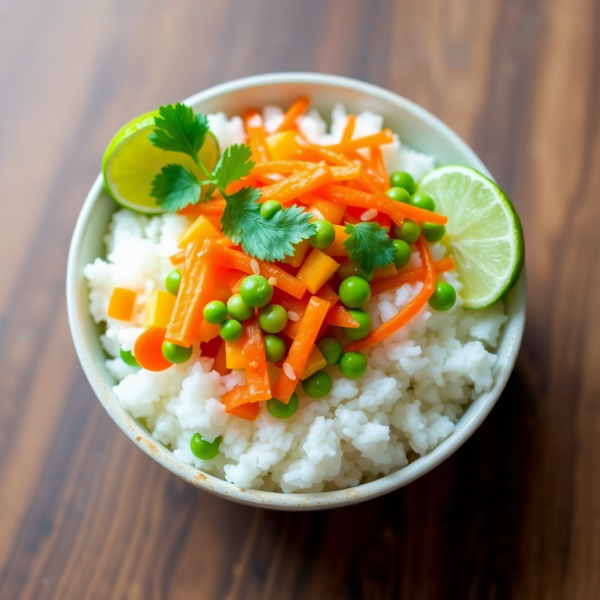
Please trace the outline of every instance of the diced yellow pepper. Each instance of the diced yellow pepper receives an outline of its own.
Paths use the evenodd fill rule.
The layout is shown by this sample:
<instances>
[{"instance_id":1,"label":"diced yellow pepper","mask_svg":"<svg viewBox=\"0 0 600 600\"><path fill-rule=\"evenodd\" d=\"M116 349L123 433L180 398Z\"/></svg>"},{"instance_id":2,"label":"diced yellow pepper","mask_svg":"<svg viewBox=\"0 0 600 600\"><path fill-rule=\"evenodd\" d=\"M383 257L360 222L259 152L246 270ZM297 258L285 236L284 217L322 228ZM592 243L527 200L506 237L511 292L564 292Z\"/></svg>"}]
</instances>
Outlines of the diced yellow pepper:
<instances>
[{"instance_id":1,"label":"diced yellow pepper","mask_svg":"<svg viewBox=\"0 0 600 600\"><path fill-rule=\"evenodd\" d=\"M296 140L296 135L294 131L290 130L284 132L272 134L266 137L266 143L272 160L287 160L295 157L299 149Z\"/></svg>"},{"instance_id":2,"label":"diced yellow pepper","mask_svg":"<svg viewBox=\"0 0 600 600\"><path fill-rule=\"evenodd\" d=\"M389 263L386 267L382 269L375 267L373 275L372 280L376 280L397 275L397 270L394 263Z\"/></svg>"},{"instance_id":3,"label":"diced yellow pepper","mask_svg":"<svg viewBox=\"0 0 600 600\"><path fill-rule=\"evenodd\" d=\"M131 318L137 294L135 291L123 288L116 287L113 291L109 303L107 314L109 318L125 321L129 321Z\"/></svg>"},{"instance_id":4,"label":"diced yellow pepper","mask_svg":"<svg viewBox=\"0 0 600 600\"><path fill-rule=\"evenodd\" d=\"M178 246L181 248L186 248L189 242L199 239L201 243L206 239L218 239L222 235L220 232L206 216L200 215L180 236L178 240Z\"/></svg>"},{"instance_id":5,"label":"diced yellow pepper","mask_svg":"<svg viewBox=\"0 0 600 600\"><path fill-rule=\"evenodd\" d=\"M203 320L200 326L198 333L199 341L202 342L207 342L219 336L220 326L212 324L205 320Z\"/></svg>"},{"instance_id":6,"label":"diced yellow pepper","mask_svg":"<svg viewBox=\"0 0 600 600\"><path fill-rule=\"evenodd\" d=\"M305 366L304 370L301 375L299 379L303 380L309 377L313 374L327 365L327 361L319 349L315 344Z\"/></svg>"},{"instance_id":7,"label":"diced yellow pepper","mask_svg":"<svg viewBox=\"0 0 600 600\"><path fill-rule=\"evenodd\" d=\"M305 258L311 246L309 240L305 239L296 245L295 251L293 256L287 256L284 261L286 263L294 267L300 267L304 261Z\"/></svg>"},{"instance_id":8,"label":"diced yellow pepper","mask_svg":"<svg viewBox=\"0 0 600 600\"><path fill-rule=\"evenodd\" d=\"M244 358L243 347L243 341L241 339L235 342L225 342L226 354L226 365L228 369L243 369L246 367Z\"/></svg>"},{"instance_id":9,"label":"diced yellow pepper","mask_svg":"<svg viewBox=\"0 0 600 600\"><path fill-rule=\"evenodd\" d=\"M339 264L329 256L319 249L313 248L311 252L305 260L302 266L295 277L303 282L311 293L314 294L328 281L338 268Z\"/></svg>"},{"instance_id":10,"label":"diced yellow pepper","mask_svg":"<svg viewBox=\"0 0 600 600\"><path fill-rule=\"evenodd\" d=\"M323 218L335 225L337 225L341 223L345 213L346 207L343 205L326 200L318 198L310 202L310 209L317 218Z\"/></svg>"},{"instance_id":11,"label":"diced yellow pepper","mask_svg":"<svg viewBox=\"0 0 600 600\"><path fill-rule=\"evenodd\" d=\"M344 247L344 242L348 239L349 235L344 232L344 226L340 225L334 225L335 237L334 242L328 247L323 251L330 256L338 257L343 256L347 256L348 254Z\"/></svg>"},{"instance_id":12,"label":"diced yellow pepper","mask_svg":"<svg viewBox=\"0 0 600 600\"><path fill-rule=\"evenodd\" d=\"M163 290L156 290L150 294L147 301L143 324L145 328L153 327L166 328L169 324L176 300L175 296Z\"/></svg>"}]
</instances>

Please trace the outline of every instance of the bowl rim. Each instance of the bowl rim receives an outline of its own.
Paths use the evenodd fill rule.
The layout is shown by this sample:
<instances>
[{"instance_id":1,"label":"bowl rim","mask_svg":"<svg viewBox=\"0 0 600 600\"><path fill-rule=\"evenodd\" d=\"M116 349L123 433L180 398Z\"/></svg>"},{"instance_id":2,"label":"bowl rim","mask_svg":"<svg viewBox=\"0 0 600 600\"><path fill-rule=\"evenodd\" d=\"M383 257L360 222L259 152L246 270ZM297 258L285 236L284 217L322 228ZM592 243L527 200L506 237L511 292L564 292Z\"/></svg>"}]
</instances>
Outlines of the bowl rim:
<instances>
[{"instance_id":1,"label":"bowl rim","mask_svg":"<svg viewBox=\"0 0 600 600\"><path fill-rule=\"evenodd\" d=\"M78 296L82 274L78 268L78 257L91 212L103 190L103 181L100 173L88 193L76 222L70 246L67 265L66 290L68 318L75 349L85 374L96 395L112 419L133 442L161 465L198 488L243 504L283 510L311 510L348 505L374 498L404 486L430 471L457 450L478 428L494 406L506 384L516 361L523 334L526 305L526 277L525 268L511 291L516 297L517 312L508 323L511 327L511 339L505 362L496 373L493 388L478 397L476 410L460 418L453 433L429 453L416 459L408 465L376 480L348 489L314 493L295 493L291 494L241 488L176 459L172 452L157 441L128 414L124 420L116 406L120 406L109 382L105 381L95 362L91 344L86 338L83 325L84 319L89 318L88 301L80 302ZM378 98L401 107L441 134L460 152L468 156L480 171L490 177L490 173L475 153L458 135L439 119L417 104L395 93L378 86L355 79L340 76L305 72L285 72L250 76L215 85L189 97L182 102L191 106L228 93L249 88L278 84L307 84L343 88Z\"/></svg>"}]
</instances>

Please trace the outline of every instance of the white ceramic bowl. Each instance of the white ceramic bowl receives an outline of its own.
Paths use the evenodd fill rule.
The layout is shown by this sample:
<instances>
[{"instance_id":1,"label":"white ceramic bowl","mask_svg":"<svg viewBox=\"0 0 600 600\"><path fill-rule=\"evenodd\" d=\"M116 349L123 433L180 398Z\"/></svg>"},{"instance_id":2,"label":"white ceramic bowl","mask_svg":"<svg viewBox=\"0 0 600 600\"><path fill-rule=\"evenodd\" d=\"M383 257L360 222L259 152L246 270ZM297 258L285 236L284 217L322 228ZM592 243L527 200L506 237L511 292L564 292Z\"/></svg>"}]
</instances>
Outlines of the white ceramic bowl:
<instances>
[{"instance_id":1,"label":"white ceramic bowl","mask_svg":"<svg viewBox=\"0 0 600 600\"><path fill-rule=\"evenodd\" d=\"M84 203L75 228L70 248L67 271L67 298L69 322L76 350L85 373L93 389L106 410L119 427L144 451L169 470L201 489L246 504L285 510L308 510L352 504L390 492L416 479L440 463L464 443L483 421L499 397L513 368L521 341L525 318L526 292L525 272L506 298L506 308L510 318L505 327L499 348L493 388L480 396L472 403L458 423L454 433L434 450L400 470L370 483L340 491L305 494L287 494L242 489L177 460L170 451L159 443L122 407L112 391L113 382L104 365L105 357L99 341L99 331L88 311L88 289L82 273L84 265L105 254L102 240L115 205L103 188L102 177L98 176ZM490 176L488 170L470 148L451 130L428 112L411 102L387 90L359 81L335 76L306 73L284 73L254 76L219 85L192 96L186 102L197 111L207 113L222 111L230 115L240 114L247 107L260 107L268 103L287 106L300 95L309 95L314 106L328 114L336 101L342 101L353 114L368 109L384 116L386 126L399 133L403 142L418 150L435 156L438 164L466 164Z\"/></svg>"}]
</instances>

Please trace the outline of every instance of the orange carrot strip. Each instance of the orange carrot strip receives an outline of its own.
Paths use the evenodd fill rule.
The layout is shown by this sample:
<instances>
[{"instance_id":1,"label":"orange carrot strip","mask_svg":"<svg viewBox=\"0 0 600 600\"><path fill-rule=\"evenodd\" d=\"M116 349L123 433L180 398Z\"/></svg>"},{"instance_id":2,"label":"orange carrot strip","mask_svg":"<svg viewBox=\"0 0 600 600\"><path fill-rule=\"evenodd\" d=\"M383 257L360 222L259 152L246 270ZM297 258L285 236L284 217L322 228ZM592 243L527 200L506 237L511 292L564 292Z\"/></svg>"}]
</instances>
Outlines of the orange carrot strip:
<instances>
[{"instance_id":1,"label":"orange carrot strip","mask_svg":"<svg viewBox=\"0 0 600 600\"><path fill-rule=\"evenodd\" d=\"M380 146L373 146L370 148L371 156L371 161L373 165L374 169L376 173L383 181L387 181L388 176L382 152Z\"/></svg>"},{"instance_id":2,"label":"orange carrot strip","mask_svg":"<svg viewBox=\"0 0 600 600\"><path fill-rule=\"evenodd\" d=\"M251 264L254 259L243 252L227 248L212 240L206 240L201 251L201 256L212 263L225 267L238 270L250 274L254 273ZM275 278L276 280L275 286L298 299L302 298L307 288L302 282L282 269L270 263L263 261L257 260L261 274L268 279Z\"/></svg>"},{"instance_id":3,"label":"orange carrot strip","mask_svg":"<svg viewBox=\"0 0 600 600\"><path fill-rule=\"evenodd\" d=\"M137 294L135 291L125 288L115 287L112 293L107 311L107 316L113 319L125 321L129 321L131 318Z\"/></svg>"},{"instance_id":4,"label":"orange carrot strip","mask_svg":"<svg viewBox=\"0 0 600 600\"><path fill-rule=\"evenodd\" d=\"M270 160L269 152L266 140L266 135L262 116L255 110L248 110L244 116L245 125L248 138L249 145L252 151L252 157L255 162L266 162Z\"/></svg>"},{"instance_id":5,"label":"orange carrot strip","mask_svg":"<svg viewBox=\"0 0 600 600\"><path fill-rule=\"evenodd\" d=\"M341 303L338 302L331 307L324 321L325 324L340 327L351 328L355 328L359 327L359 323L354 319L348 311Z\"/></svg>"},{"instance_id":6,"label":"orange carrot strip","mask_svg":"<svg viewBox=\"0 0 600 600\"><path fill-rule=\"evenodd\" d=\"M439 274L449 271L453 270L455 267L454 261L452 257L446 257L435 262L436 273Z\"/></svg>"},{"instance_id":7,"label":"orange carrot strip","mask_svg":"<svg viewBox=\"0 0 600 600\"><path fill-rule=\"evenodd\" d=\"M360 351L370 347L380 342L396 332L417 315L435 290L436 280L435 266L430 251L429 246L422 235L417 242L417 246L419 249L424 266L425 279L424 286L414 299L412 300L395 315L389 320L378 327L363 339L351 343L346 349L346 351Z\"/></svg>"},{"instance_id":8,"label":"orange carrot strip","mask_svg":"<svg viewBox=\"0 0 600 600\"><path fill-rule=\"evenodd\" d=\"M342 142L346 142L351 140L353 136L355 128L356 120L356 116L353 114L348 115L347 121L344 128L342 136Z\"/></svg>"},{"instance_id":9,"label":"orange carrot strip","mask_svg":"<svg viewBox=\"0 0 600 600\"><path fill-rule=\"evenodd\" d=\"M249 320L244 323L244 358L246 366L246 386L248 390L248 401L253 402L266 401L272 397L266 358L265 347L261 328L258 321L258 317L254 316Z\"/></svg>"},{"instance_id":10,"label":"orange carrot strip","mask_svg":"<svg viewBox=\"0 0 600 600\"><path fill-rule=\"evenodd\" d=\"M213 366L213 370L217 371L221 376L228 374L231 370L227 368L226 363L226 347L225 342L221 340L219 347L214 360Z\"/></svg>"},{"instance_id":11,"label":"orange carrot strip","mask_svg":"<svg viewBox=\"0 0 600 600\"><path fill-rule=\"evenodd\" d=\"M181 250L175 254L170 256L169 259L171 263L175 266L182 264L185 260L186 256L186 254L185 250Z\"/></svg>"},{"instance_id":12,"label":"orange carrot strip","mask_svg":"<svg viewBox=\"0 0 600 600\"><path fill-rule=\"evenodd\" d=\"M260 402L247 402L248 390L246 385L242 385L225 394L222 399L222 402L225 406L225 412L229 413L244 419L251 421L255 420L260 410Z\"/></svg>"},{"instance_id":13,"label":"orange carrot strip","mask_svg":"<svg viewBox=\"0 0 600 600\"><path fill-rule=\"evenodd\" d=\"M283 203L290 202L299 196L305 194L314 190L333 180L333 175L329 167L323 162L314 165L310 168L303 171L297 172L292 174L284 180L262 188L261 190L263 202L270 199L275 199Z\"/></svg>"},{"instance_id":14,"label":"orange carrot strip","mask_svg":"<svg viewBox=\"0 0 600 600\"><path fill-rule=\"evenodd\" d=\"M286 174L305 170L314 166L314 164L310 162L297 160L280 160L276 161L270 161L262 163L258 163L253 167L252 172L253 175L273 174Z\"/></svg>"},{"instance_id":15,"label":"orange carrot strip","mask_svg":"<svg viewBox=\"0 0 600 600\"><path fill-rule=\"evenodd\" d=\"M162 345L165 339L166 330L163 328L157 328L153 327L145 330L137 339L134 345L133 352L134 357L142 368L150 371L157 372L165 370L172 365L162 354Z\"/></svg>"},{"instance_id":16,"label":"orange carrot strip","mask_svg":"<svg viewBox=\"0 0 600 600\"><path fill-rule=\"evenodd\" d=\"M222 199L213 199L206 202L200 202L194 205L189 205L184 208L177 211L177 214L186 216L195 217L202 215L222 215L226 205L226 201Z\"/></svg>"},{"instance_id":17,"label":"orange carrot strip","mask_svg":"<svg viewBox=\"0 0 600 600\"><path fill-rule=\"evenodd\" d=\"M337 144L327 146L328 149L338 152L345 152L362 148L377 146L392 143L394 140L392 132L390 129L385 129L380 132L373 134L341 142Z\"/></svg>"},{"instance_id":18,"label":"orange carrot strip","mask_svg":"<svg viewBox=\"0 0 600 600\"><path fill-rule=\"evenodd\" d=\"M274 133L279 133L296 127L296 119L304 113L310 104L309 98L302 97L292 104L290 108L287 110L281 123Z\"/></svg>"},{"instance_id":19,"label":"orange carrot strip","mask_svg":"<svg viewBox=\"0 0 600 600\"><path fill-rule=\"evenodd\" d=\"M407 283L414 283L418 281L422 281L426 272L422 266L408 271L401 272L393 276L377 280L371 282L371 292L373 296L399 287ZM454 262L451 257L447 257L434 263L436 274L440 274L454 269Z\"/></svg>"},{"instance_id":20,"label":"orange carrot strip","mask_svg":"<svg viewBox=\"0 0 600 600\"><path fill-rule=\"evenodd\" d=\"M361 174L361 169L359 165L346 165L344 166L336 166L330 167L331 172L333 177L333 181L345 181L359 178Z\"/></svg>"},{"instance_id":21,"label":"orange carrot strip","mask_svg":"<svg viewBox=\"0 0 600 600\"><path fill-rule=\"evenodd\" d=\"M282 402L288 403L303 371L310 355L318 333L330 307L329 303L313 295L309 301L307 308L287 357L272 388L273 396ZM289 378L288 373L294 376Z\"/></svg>"},{"instance_id":22,"label":"orange carrot strip","mask_svg":"<svg viewBox=\"0 0 600 600\"><path fill-rule=\"evenodd\" d=\"M193 244L190 265L182 275L180 287L165 338L169 342L186 347L191 346L198 333L203 316L202 312L204 307L211 299L217 272L215 264L211 262L198 257L198 253L200 249L200 243L197 239ZM212 243L223 248L217 241Z\"/></svg>"}]
</instances>

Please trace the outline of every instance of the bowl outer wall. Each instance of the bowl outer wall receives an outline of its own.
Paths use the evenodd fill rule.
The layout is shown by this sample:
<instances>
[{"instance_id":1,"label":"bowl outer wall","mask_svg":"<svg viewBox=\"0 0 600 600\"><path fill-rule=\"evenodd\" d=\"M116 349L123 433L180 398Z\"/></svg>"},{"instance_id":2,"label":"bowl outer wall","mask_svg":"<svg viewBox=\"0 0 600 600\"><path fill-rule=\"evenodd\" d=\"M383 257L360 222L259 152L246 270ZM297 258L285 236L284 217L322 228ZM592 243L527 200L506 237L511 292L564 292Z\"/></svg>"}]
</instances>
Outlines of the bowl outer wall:
<instances>
[{"instance_id":1,"label":"bowl outer wall","mask_svg":"<svg viewBox=\"0 0 600 600\"><path fill-rule=\"evenodd\" d=\"M88 309L88 289L82 267L105 253L103 240L111 215L117 207L103 188L102 176L98 176L86 198L76 224L69 251L66 286L69 323L77 354L91 386L111 418L142 450L172 472L201 489L244 504L282 510L310 510L349 505L382 495L405 485L431 470L460 447L481 424L499 397L515 364L524 329L526 301L526 275L524 269L516 284L505 298L506 309L510 318L504 329L495 368L495 382L491 390L479 396L468 408L457 424L454 433L431 452L398 471L374 481L345 490L305 494L287 494L240 488L177 460L171 452L155 440L120 404L112 390L113 382L104 364L106 357L99 341L99 328L94 323ZM400 134L403 142L418 150L435 156L438 164L462 164L470 166L491 177L490 173L466 143L436 117L412 102L387 90L361 81L336 76L308 73L276 73L250 77L215 86L188 98L185 103L204 113L224 112L230 116L241 113L247 107L269 104L288 105L300 95L310 96L312 105L327 114L337 101L344 103L351 112L370 110L383 115L386 125Z\"/></svg>"}]
</instances>

